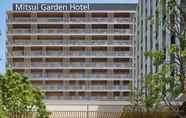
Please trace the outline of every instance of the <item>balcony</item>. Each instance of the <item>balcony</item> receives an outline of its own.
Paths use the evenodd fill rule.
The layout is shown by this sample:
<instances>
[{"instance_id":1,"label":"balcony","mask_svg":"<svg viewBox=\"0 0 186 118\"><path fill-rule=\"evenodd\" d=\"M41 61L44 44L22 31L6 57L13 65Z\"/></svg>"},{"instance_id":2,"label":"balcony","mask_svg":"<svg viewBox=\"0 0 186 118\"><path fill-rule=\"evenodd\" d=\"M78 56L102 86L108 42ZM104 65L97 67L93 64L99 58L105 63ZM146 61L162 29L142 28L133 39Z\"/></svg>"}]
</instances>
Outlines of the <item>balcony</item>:
<instances>
[{"instance_id":1,"label":"balcony","mask_svg":"<svg viewBox=\"0 0 186 118\"><path fill-rule=\"evenodd\" d=\"M127 85L114 85L110 86L106 85L88 85L90 86L82 85L65 85L65 86L58 84L54 84L52 85L33 85L37 88L41 89L43 91L67 91L65 92L69 91L67 92L74 91L72 92L77 91L120 91L129 92L130 90L129 91L129 86Z\"/></svg>"},{"instance_id":2,"label":"balcony","mask_svg":"<svg viewBox=\"0 0 186 118\"><path fill-rule=\"evenodd\" d=\"M58 58L63 56L66 57L72 57L70 58L77 57L121 57L119 56L123 57L127 57L129 58L131 57L132 59L132 54L128 51L71 51L67 52L59 51L48 51L44 52L40 51L31 51L30 55L29 53L25 54L24 53L23 51L15 51L9 56L18 57L22 56L24 57L28 57L26 56L33 57L58 57Z\"/></svg>"},{"instance_id":3,"label":"balcony","mask_svg":"<svg viewBox=\"0 0 186 118\"><path fill-rule=\"evenodd\" d=\"M102 33L100 34L105 33L132 33L130 29L38 29L38 33L71 33L69 34L73 33L77 34L81 33L85 34L83 33L89 33L87 34L91 33L89 34L100 33L98 34Z\"/></svg>"},{"instance_id":4,"label":"balcony","mask_svg":"<svg viewBox=\"0 0 186 118\"><path fill-rule=\"evenodd\" d=\"M20 18L16 17L12 19L8 19L8 23L26 23L24 24L29 23L36 23L40 24L59 23L57 24L64 23L82 23L80 24L89 23L100 23L98 22L105 23L126 23L130 24L128 23L133 23L131 18L113 18L97 17L92 17L86 18L88 17L80 18L81 17L74 18L70 17L72 18L55 17L50 17L52 18L46 17L42 17L38 18L40 17L35 18L27 17L22 17Z\"/></svg>"},{"instance_id":5,"label":"balcony","mask_svg":"<svg viewBox=\"0 0 186 118\"><path fill-rule=\"evenodd\" d=\"M132 30L128 29L84 29L86 28L82 29L58 29L60 28L56 29L53 28L49 29L37 29L37 31L33 31L30 29L20 29L16 28L18 29L13 29L11 32L9 29L8 34L11 35L33 35L31 34L36 35L58 35L67 34L71 35L75 34L73 35L82 34L80 35L87 34L100 34L98 35L107 34L120 34L133 35L133 34Z\"/></svg>"},{"instance_id":6,"label":"balcony","mask_svg":"<svg viewBox=\"0 0 186 118\"><path fill-rule=\"evenodd\" d=\"M43 91L62 91L64 89L62 85L57 84L49 85L38 85L40 84L35 85L33 84L34 87L39 89Z\"/></svg>"},{"instance_id":7,"label":"balcony","mask_svg":"<svg viewBox=\"0 0 186 118\"><path fill-rule=\"evenodd\" d=\"M112 91L122 91L123 90L128 91L129 89L128 85L121 86L119 85L114 85L110 86L104 85L91 85L87 86L83 85L79 86L80 85L76 86L69 85L64 88L65 90L78 91L76 90L83 91L81 90L85 91L87 90L94 91L109 91L107 90Z\"/></svg>"},{"instance_id":8,"label":"balcony","mask_svg":"<svg viewBox=\"0 0 186 118\"><path fill-rule=\"evenodd\" d=\"M64 91L102 91L100 92L105 91L120 91L121 93L121 91L125 92L129 92L130 91L128 87L129 86L106 86L92 85L87 86L89 87L85 86L69 86L69 87L64 89Z\"/></svg>"},{"instance_id":9,"label":"balcony","mask_svg":"<svg viewBox=\"0 0 186 118\"><path fill-rule=\"evenodd\" d=\"M31 80L125 80L129 81L133 80L130 78L132 78L131 74L88 74L90 75L84 74L61 74L57 73L44 75L42 77L42 75L38 73L39 74L32 74L29 76L33 79Z\"/></svg>"},{"instance_id":10,"label":"balcony","mask_svg":"<svg viewBox=\"0 0 186 118\"><path fill-rule=\"evenodd\" d=\"M115 101L120 100L124 101L123 100L125 101L129 101L129 97L127 96L116 96L112 97L106 96L93 96L89 97L89 100L117 100Z\"/></svg>"},{"instance_id":11,"label":"balcony","mask_svg":"<svg viewBox=\"0 0 186 118\"><path fill-rule=\"evenodd\" d=\"M53 39L49 40L16 40L12 43L8 45L23 46L29 45L34 46L44 46L42 45L49 46L62 46L60 45L69 46L102 46L100 45L107 46L113 46L111 45L115 46L117 45L121 46L125 46L126 45L131 46L132 42L127 40L56 40Z\"/></svg>"},{"instance_id":12,"label":"balcony","mask_svg":"<svg viewBox=\"0 0 186 118\"><path fill-rule=\"evenodd\" d=\"M64 69L62 68L66 69L70 68L74 69L78 68L79 69L83 68L90 69L94 68L97 69L97 68L100 69L106 69L110 68L121 69L132 69L132 64L130 63L116 63L116 62L111 64L109 63L92 62L88 63L84 62L74 62L76 63L72 62L65 63L55 62L52 63L50 62L45 63L39 62L35 63L31 63L31 66L26 66L25 63L14 63L12 66L12 68L25 68L23 69L31 68L46 69L46 68L55 69Z\"/></svg>"},{"instance_id":13,"label":"balcony","mask_svg":"<svg viewBox=\"0 0 186 118\"><path fill-rule=\"evenodd\" d=\"M45 99L52 100L95 100L100 101L98 100L104 101L102 100L115 101L121 101L119 100L124 101L129 101L129 97L127 96L112 96L114 97L108 96L46 96Z\"/></svg>"},{"instance_id":14,"label":"balcony","mask_svg":"<svg viewBox=\"0 0 186 118\"><path fill-rule=\"evenodd\" d=\"M60 85L55 84L57 85L46 85L43 87L45 91L60 91L64 90L64 86Z\"/></svg>"},{"instance_id":15,"label":"balcony","mask_svg":"<svg viewBox=\"0 0 186 118\"><path fill-rule=\"evenodd\" d=\"M64 52L66 53L62 52L55 52L57 51L53 52L55 51L51 52L53 51L50 51L46 52L46 55L51 56L72 56L70 57L77 56L99 56L103 57L104 55L104 57L111 56L130 56L130 52L126 51L115 51L111 52L105 51L76 51Z\"/></svg>"},{"instance_id":16,"label":"balcony","mask_svg":"<svg viewBox=\"0 0 186 118\"><path fill-rule=\"evenodd\" d=\"M71 62L67 63L60 63L57 62L53 63L46 63L46 66L49 67L131 67L131 64L129 63L114 63L112 64L106 63L94 62L96 63L92 62L88 63L84 62L79 62L75 63Z\"/></svg>"}]
</instances>

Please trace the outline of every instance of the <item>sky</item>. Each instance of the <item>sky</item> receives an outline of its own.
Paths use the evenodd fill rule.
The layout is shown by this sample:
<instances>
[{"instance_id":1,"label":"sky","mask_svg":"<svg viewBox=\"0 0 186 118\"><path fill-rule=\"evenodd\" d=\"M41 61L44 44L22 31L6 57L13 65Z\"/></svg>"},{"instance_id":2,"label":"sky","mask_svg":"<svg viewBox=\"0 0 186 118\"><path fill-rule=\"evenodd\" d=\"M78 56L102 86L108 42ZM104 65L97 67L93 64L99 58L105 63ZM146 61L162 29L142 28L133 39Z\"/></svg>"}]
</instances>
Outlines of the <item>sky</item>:
<instances>
[{"instance_id":1,"label":"sky","mask_svg":"<svg viewBox=\"0 0 186 118\"><path fill-rule=\"evenodd\" d=\"M6 23L6 12L7 10L11 10L12 8L12 4L15 3L41 3L39 2L43 3L47 2L48 3L137 3L137 0L0 0L0 35L1 33L0 38L0 73L4 73L5 72L6 54L6 50L5 46L6 42L6 30L7 32Z\"/></svg>"}]
</instances>

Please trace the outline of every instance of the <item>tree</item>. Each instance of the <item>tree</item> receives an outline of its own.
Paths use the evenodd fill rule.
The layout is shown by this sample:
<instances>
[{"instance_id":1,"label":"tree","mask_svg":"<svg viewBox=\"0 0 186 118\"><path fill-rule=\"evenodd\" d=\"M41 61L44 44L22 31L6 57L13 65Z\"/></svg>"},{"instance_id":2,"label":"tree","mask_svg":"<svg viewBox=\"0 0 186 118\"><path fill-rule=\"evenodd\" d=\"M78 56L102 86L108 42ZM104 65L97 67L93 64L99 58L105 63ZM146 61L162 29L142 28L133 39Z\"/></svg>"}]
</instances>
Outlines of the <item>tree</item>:
<instances>
[{"instance_id":1,"label":"tree","mask_svg":"<svg viewBox=\"0 0 186 118\"><path fill-rule=\"evenodd\" d=\"M5 110L3 104L2 106L2 101L0 99L0 118L8 118L8 116Z\"/></svg>"},{"instance_id":2,"label":"tree","mask_svg":"<svg viewBox=\"0 0 186 118\"><path fill-rule=\"evenodd\" d=\"M30 111L35 111L37 114L37 118L48 118L48 114L46 110L46 108L43 102L42 101L42 94L38 89L34 88L28 78L28 77L25 76L15 72L10 69L9 68L5 74L6 75L0 75L0 90L1 94L0 99L2 102L2 104L0 104L0 111L2 107L3 111L5 111L6 115L11 118L12 116L14 117L15 115L21 117L26 114L28 115ZM0 115L0 116L4 118L1 114Z\"/></svg>"},{"instance_id":3,"label":"tree","mask_svg":"<svg viewBox=\"0 0 186 118\"><path fill-rule=\"evenodd\" d=\"M176 113L178 117L182 118L186 117L186 109L182 108L184 104L180 108L180 96L184 96L185 94L184 83L186 80L186 14L184 8L180 6L182 5L176 0L159 0L159 6L154 17L158 19L162 10L165 10L164 15L164 20L163 24L165 29L171 33L172 37L174 37L176 41L170 45L169 49L168 56L163 53L163 50L161 50L146 52L145 55L146 56L153 59L154 65L157 69L157 72L153 73L150 73L145 79L145 84L147 88L147 96L145 97L145 101L151 100L155 100L151 103L154 107L154 105L160 105L162 101L166 105L174 112ZM164 39L162 40L166 40L168 39ZM165 59L166 56L166 61Z\"/></svg>"}]
</instances>

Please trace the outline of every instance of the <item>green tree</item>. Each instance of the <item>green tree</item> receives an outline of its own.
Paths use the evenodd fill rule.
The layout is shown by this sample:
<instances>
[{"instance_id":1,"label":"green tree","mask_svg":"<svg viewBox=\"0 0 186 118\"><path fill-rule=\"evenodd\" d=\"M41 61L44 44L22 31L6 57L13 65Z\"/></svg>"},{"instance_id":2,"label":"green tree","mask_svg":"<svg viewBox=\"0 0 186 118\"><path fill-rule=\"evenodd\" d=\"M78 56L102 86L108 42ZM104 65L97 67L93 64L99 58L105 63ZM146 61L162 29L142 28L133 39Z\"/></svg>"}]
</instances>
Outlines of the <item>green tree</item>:
<instances>
[{"instance_id":1,"label":"green tree","mask_svg":"<svg viewBox=\"0 0 186 118\"><path fill-rule=\"evenodd\" d=\"M5 111L6 114L4 115L8 114L7 116L11 118L12 117L17 116L22 117L26 114L28 115L30 111L32 111L36 112L37 118L48 118L48 113L47 113L45 105L42 100L43 99L42 94L38 89L34 88L28 78L28 77L25 76L15 72L10 69L8 69L6 73L4 75L0 75L0 86L1 98L2 104L0 104L0 111L2 106L2 111ZM1 117L1 113L0 115Z\"/></svg>"},{"instance_id":2,"label":"green tree","mask_svg":"<svg viewBox=\"0 0 186 118\"><path fill-rule=\"evenodd\" d=\"M8 118L7 115L7 114L3 105L2 106L2 101L0 99L0 118Z\"/></svg>"},{"instance_id":3,"label":"green tree","mask_svg":"<svg viewBox=\"0 0 186 118\"><path fill-rule=\"evenodd\" d=\"M174 112L181 118L182 118L186 117L186 112L184 109L180 109L183 111L179 112L180 106L180 102L179 100L180 96L184 96L185 94L184 83L186 80L185 75L186 77L186 19L186 14L184 9L181 5L177 0L159 0L159 6L156 11L155 19L158 19L162 13L163 9L165 11L164 14L164 19L163 24L165 29L170 32L170 33L174 38L175 36L176 43L170 45L168 55L164 55L163 50L161 50L146 52L145 55L146 56L153 59L153 63L157 70L157 71L158 72L149 74L145 79L145 85L147 88L147 96L145 96L145 103L150 103L151 107L159 105L163 102L165 104ZM162 39L165 40L172 40L170 39ZM166 60L163 58L166 57Z\"/></svg>"}]
</instances>

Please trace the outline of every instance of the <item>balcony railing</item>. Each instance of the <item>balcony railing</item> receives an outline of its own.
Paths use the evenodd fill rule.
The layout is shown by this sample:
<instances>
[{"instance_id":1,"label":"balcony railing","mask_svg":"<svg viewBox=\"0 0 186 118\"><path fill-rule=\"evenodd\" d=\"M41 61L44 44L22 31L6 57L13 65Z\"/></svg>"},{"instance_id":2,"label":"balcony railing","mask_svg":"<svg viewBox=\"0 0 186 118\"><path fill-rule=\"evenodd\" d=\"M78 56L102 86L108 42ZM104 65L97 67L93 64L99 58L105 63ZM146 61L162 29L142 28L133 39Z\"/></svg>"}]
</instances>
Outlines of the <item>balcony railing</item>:
<instances>
[{"instance_id":1,"label":"balcony railing","mask_svg":"<svg viewBox=\"0 0 186 118\"><path fill-rule=\"evenodd\" d=\"M70 86L67 86L63 89L68 90L98 90L102 91L107 90L128 90L129 89L128 85L120 86L119 85L113 86L108 86L104 85L106 86L100 85L96 85L82 86L84 85L80 86L74 86L68 85Z\"/></svg>"},{"instance_id":2,"label":"balcony railing","mask_svg":"<svg viewBox=\"0 0 186 118\"><path fill-rule=\"evenodd\" d=\"M11 32L10 29L8 33L11 34L11 33L20 34L26 34L24 33L29 34L54 34L52 33L57 34L55 33L59 34L57 33L64 34L95 34L93 33L100 34L109 34L115 33L124 34L122 33L132 34L132 30L128 29L84 29L86 28L82 29L58 29L60 28L56 29L51 29L53 28L49 29L50 28L46 29L42 28L44 29L39 28L41 29L37 29L37 31L33 31L30 29L20 29L16 28L18 29L13 29Z\"/></svg>"},{"instance_id":3,"label":"balcony railing","mask_svg":"<svg viewBox=\"0 0 186 118\"><path fill-rule=\"evenodd\" d=\"M17 67L21 67L28 68L33 67L31 68L37 67L41 68L45 67L48 68L46 67L53 68L57 68L72 67L80 67L78 68L83 67L100 67L104 68L106 67L121 68L132 67L132 64L130 63L118 63L114 62L113 64L108 63L92 62L88 63L84 62L80 62L72 63L74 62L65 63L55 62L51 63L51 62L44 63L40 62L34 63L32 61L31 66L26 66L25 63L15 63L11 66L17 68Z\"/></svg>"},{"instance_id":4,"label":"balcony railing","mask_svg":"<svg viewBox=\"0 0 186 118\"><path fill-rule=\"evenodd\" d=\"M53 22L58 22L56 23L65 22L78 22L76 23L83 22L120 22L118 23L125 22L132 22L132 19L130 18L112 18L96 17L92 17L88 18L86 17L82 18L78 17L74 18L70 17L72 18L53 17L49 18L50 17L40 17L34 18L26 17L23 17L19 18L8 19L9 21L9 23L18 22L37 22L39 23L50 22L48 23Z\"/></svg>"},{"instance_id":5,"label":"balcony railing","mask_svg":"<svg viewBox=\"0 0 186 118\"><path fill-rule=\"evenodd\" d=\"M12 56L59 56L57 57L62 56L69 56L71 57L76 56L80 57L79 56L85 57L83 56L99 56L103 57L112 56L132 56L132 54L128 51L112 51L114 52L110 51L71 51L67 52L57 51L48 51L44 52L40 51L33 51L29 54L30 53L24 54L24 52L22 51L14 51Z\"/></svg>"},{"instance_id":6,"label":"balcony railing","mask_svg":"<svg viewBox=\"0 0 186 118\"><path fill-rule=\"evenodd\" d=\"M16 40L11 44L16 45L130 45L131 43L131 41L125 40L56 40L50 39L52 40Z\"/></svg>"},{"instance_id":7,"label":"balcony railing","mask_svg":"<svg viewBox=\"0 0 186 118\"><path fill-rule=\"evenodd\" d=\"M54 85L34 85L35 87L40 89L44 91L88 91L86 90L91 91L109 91L107 90L112 91L120 91L122 90L129 91L129 86L127 85L114 85L110 86L104 85L88 85L90 86L82 85L65 85L65 86L57 84L52 84Z\"/></svg>"},{"instance_id":8,"label":"balcony railing","mask_svg":"<svg viewBox=\"0 0 186 118\"><path fill-rule=\"evenodd\" d=\"M55 73L53 74L49 74L41 76L43 75L41 74L31 74L30 77L35 80L74 80L78 79L85 80L97 80L101 79L99 80L106 79L104 80L113 79L111 80L115 79L119 79L123 80L128 79L126 80L131 80L132 77L131 74L111 74L113 75L109 74L88 74L90 75L84 74L67 74L69 75L63 74Z\"/></svg>"},{"instance_id":9,"label":"balcony railing","mask_svg":"<svg viewBox=\"0 0 186 118\"><path fill-rule=\"evenodd\" d=\"M127 96L112 96L114 97L108 96L46 96L45 99L52 100L64 100L62 99L67 100L111 100L109 101L115 100L113 101L117 100L115 101L120 100L129 101L129 97Z\"/></svg>"}]
</instances>

